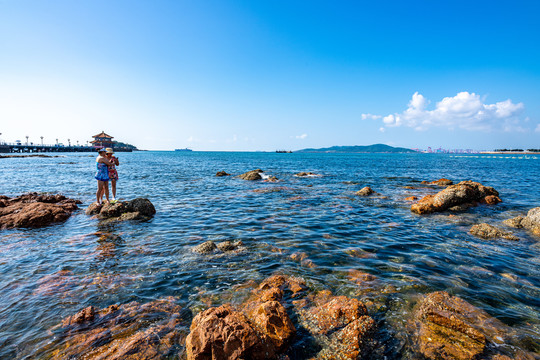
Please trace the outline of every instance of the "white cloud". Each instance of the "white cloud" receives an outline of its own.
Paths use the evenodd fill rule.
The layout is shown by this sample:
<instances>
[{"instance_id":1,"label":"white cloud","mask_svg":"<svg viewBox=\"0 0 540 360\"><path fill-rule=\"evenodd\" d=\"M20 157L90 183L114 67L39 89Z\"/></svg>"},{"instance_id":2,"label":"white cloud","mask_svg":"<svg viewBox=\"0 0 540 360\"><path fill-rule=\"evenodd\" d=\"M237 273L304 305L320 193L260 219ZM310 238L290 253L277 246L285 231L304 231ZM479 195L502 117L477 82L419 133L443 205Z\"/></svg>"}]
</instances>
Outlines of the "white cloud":
<instances>
[{"instance_id":1,"label":"white cloud","mask_svg":"<svg viewBox=\"0 0 540 360\"><path fill-rule=\"evenodd\" d=\"M305 134L295 136L296 139L302 139L302 140L307 138L308 136L308 135L304 133Z\"/></svg>"},{"instance_id":2,"label":"white cloud","mask_svg":"<svg viewBox=\"0 0 540 360\"><path fill-rule=\"evenodd\" d=\"M386 128L382 127L381 128L380 126L379 131L384 133L386 130Z\"/></svg>"},{"instance_id":3,"label":"white cloud","mask_svg":"<svg viewBox=\"0 0 540 360\"><path fill-rule=\"evenodd\" d=\"M369 114L363 114L362 119L382 119L385 127L393 127L404 126L411 127L417 130L424 130L434 127L444 127L450 129L460 129L482 131L500 130L507 131L527 131L520 123L527 122L519 117L524 109L524 103L513 103L510 99L492 104L486 104L476 93L462 92L452 97L446 97L436 103L434 110L427 110L428 100L416 91L404 112L381 116Z\"/></svg>"},{"instance_id":4,"label":"white cloud","mask_svg":"<svg viewBox=\"0 0 540 360\"><path fill-rule=\"evenodd\" d=\"M540 134L540 124L538 124L535 130L535 132L539 132Z\"/></svg>"},{"instance_id":5,"label":"white cloud","mask_svg":"<svg viewBox=\"0 0 540 360\"><path fill-rule=\"evenodd\" d=\"M362 120L376 120L381 118L383 116L378 115L368 114L362 114L361 116Z\"/></svg>"}]
</instances>

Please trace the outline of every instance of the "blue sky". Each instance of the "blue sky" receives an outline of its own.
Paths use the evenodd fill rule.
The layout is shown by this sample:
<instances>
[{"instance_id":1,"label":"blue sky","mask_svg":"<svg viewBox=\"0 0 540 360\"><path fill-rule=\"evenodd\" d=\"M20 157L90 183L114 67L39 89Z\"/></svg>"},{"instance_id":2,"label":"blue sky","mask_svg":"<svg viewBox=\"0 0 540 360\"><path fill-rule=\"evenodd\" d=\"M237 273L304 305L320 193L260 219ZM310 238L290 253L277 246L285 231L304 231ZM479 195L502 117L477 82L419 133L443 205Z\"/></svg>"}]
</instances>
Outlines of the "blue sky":
<instances>
[{"instance_id":1,"label":"blue sky","mask_svg":"<svg viewBox=\"0 0 540 360\"><path fill-rule=\"evenodd\" d=\"M431 147L489 149L504 147L540 148L540 21L540 3L535 1L339 1L48 1L0 0L0 137L10 142L28 136L37 143L42 135L46 142L86 141L103 129L118 139L146 149L171 149L187 146L196 150L268 150L382 143L413 148Z\"/></svg>"}]
</instances>

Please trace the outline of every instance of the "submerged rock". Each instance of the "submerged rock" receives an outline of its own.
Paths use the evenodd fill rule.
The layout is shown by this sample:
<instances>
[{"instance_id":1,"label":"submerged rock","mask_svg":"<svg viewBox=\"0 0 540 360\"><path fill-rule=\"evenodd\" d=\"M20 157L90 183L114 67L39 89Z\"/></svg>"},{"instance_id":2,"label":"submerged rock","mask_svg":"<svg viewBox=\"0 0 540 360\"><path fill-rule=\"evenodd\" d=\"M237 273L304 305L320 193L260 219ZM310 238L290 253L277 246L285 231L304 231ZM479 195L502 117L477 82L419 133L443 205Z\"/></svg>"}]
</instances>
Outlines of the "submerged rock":
<instances>
[{"instance_id":1,"label":"submerged rock","mask_svg":"<svg viewBox=\"0 0 540 360\"><path fill-rule=\"evenodd\" d=\"M356 195L361 196L368 196L376 193L375 191L370 188L370 187L367 186L363 188L355 193Z\"/></svg>"},{"instance_id":2,"label":"submerged rock","mask_svg":"<svg viewBox=\"0 0 540 360\"><path fill-rule=\"evenodd\" d=\"M112 305L106 308L98 310L90 306L63 320L61 324L54 328L55 339L42 350L47 352L47 358L56 359L70 359L74 358L95 359L162 359L179 352L186 333L182 328L187 328L187 324L183 324L180 317L181 307L175 304L173 297L144 304L134 302L122 305Z\"/></svg>"},{"instance_id":3,"label":"submerged rock","mask_svg":"<svg viewBox=\"0 0 540 360\"><path fill-rule=\"evenodd\" d=\"M484 239L503 238L509 240L514 240L516 241L520 239L509 232L500 229L494 226L490 225L486 223L483 223L472 226L469 232L473 235Z\"/></svg>"},{"instance_id":4,"label":"submerged rock","mask_svg":"<svg viewBox=\"0 0 540 360\"><path fill-rule=\"evenodd\" d=\"M216 173L217 178L218 177L228 176L232 175L224 171L220 171Z\"/></svg>"},{"instance_id":5,"label":"submerged rock","mask_svg":"<svg viewBox=\"0 0 540 360\"><path fill-rule=\"evenodd\" d=\"M300 177L320 177L321 175L311 172L300 172L296 174L295 175L295 176Z\"/></svg>"},{"instance_id":6,"label":"submerged rock","mask_svg":"<svg viewBox=\"0 0 540 360\"><path fill-rule=\"evenodd\" d=\"M450 179L441 178L441 179L429 182L427 181L423 181L420 183L425 184L442 186L446 186L453 185L453 181L449 180Z\"/></svg>"},{"instance_id":7,"label":"submerged rock","mask_svg":"<svg viewBox=\"0 0 540 360\"><path fill-rule=\"evenodd\" d=\"M249 171L243 174L239 175L239 178L246 180L254 181L255 180L261 180L262 178L261 173L264 172L260 169L256 169L256 170Z\"/></svg>"},{"instance_id":8,"label":"submerged rock","mask_svg":"<svg viewBox=\"0 0 540 360\"><path fill-rule=\"evenodd\" d=\"M520 216L510 219L503 221L505 225L516 228L523 228L531 231L534 235L540 236L540 207L536 207L528 211L526 217Z\"/></svg>"},{"instance_id":9,"label":"submerged rock","mask_svg":"<svg viewBox=\"0 0 540 360\"><path fill-rule=\"evenodd\" d=\"M192 248L192 251L201 254L209 254L217 250L224 252L236 251L239 247L243 246L243 242L240 240L234 242L230 241L224 241L216 244L213 240L209 240Z\"/></svg>"},{"instance_id":10,"label":"submerged rock","mask_svg":"<svg viewBox=\"0 0 540 360\"><path fill-rule=\"evenodd\" d=\"M476 359L485 351L489 344L501 344L506 336L511 336L508 327L485 312L456 296L452 296L445 292L440 291L427 294L416 308L414 314L414 338L417 349L426 359L450 359L469 360Z\"/></svg>"},{"instance_id":11,"label":"submerged rock","mask_svg":"<svg viewBox=\"0 0 540 360\"><path fill-rule=\"evenodd\" d=\"M140 220L147 220L155 215L156 211L152 203L147 198L138 198L128 201L122 201L114 203L100 204L92 203L86 210L86 215L97 215L99 219L111 221Z\"/></svg>"},{"instance_id":12,"label":"submerged rock","mask_svg":"<svg viewBox=\"0 0 540 360\"><path fill-rule=\"evenodd\" d=\"M444 211L453 208L460 211L464 206L468 207L474 205L478 202L485 202L491 204L495 204L501 201L498 193L494 188L484 186L479 183L471 181L463 181L455 185L451 185L434 195L428 195L423 198L417 203L411 206L411 211L418 214L427 214Z\"/></svg>"},{"instance_id":13,"label":"submerged rock","mask_svg":"<svg viewBox=\"0 0 540 360\"><path fill-rule=\"evenodd\" d=\"M0 199L0 229L17 228L34 228L46 226L55 223L65 222L77 208L77 204L82 204L79 200L70 199L62 195L53 195L33 193L29 193L13 198L2 196Z\"/></svg>"}]
</instances>

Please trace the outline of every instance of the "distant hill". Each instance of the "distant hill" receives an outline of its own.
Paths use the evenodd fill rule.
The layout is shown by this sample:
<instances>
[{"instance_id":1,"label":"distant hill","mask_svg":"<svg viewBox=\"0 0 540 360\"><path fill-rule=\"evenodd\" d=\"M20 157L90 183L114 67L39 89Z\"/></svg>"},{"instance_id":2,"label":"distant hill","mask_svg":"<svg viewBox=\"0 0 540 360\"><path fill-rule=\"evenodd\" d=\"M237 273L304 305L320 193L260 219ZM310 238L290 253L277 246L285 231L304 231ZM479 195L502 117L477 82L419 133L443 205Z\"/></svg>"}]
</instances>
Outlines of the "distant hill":
<instances>
[{"instance_id":1,"label":"distant hill","mask_svg":"<svg viewBox=\"0 0 540 360\"><path fill-rule=\"evenodd\" d=\"M393 147L388 145L382 144L373 144L375 145L361 146L336 146L325 148L316 149L310 148L299 150L294 152L301 153L415 153L416 151L410 149L398 147Z\"/></svg>"}]
</instances>

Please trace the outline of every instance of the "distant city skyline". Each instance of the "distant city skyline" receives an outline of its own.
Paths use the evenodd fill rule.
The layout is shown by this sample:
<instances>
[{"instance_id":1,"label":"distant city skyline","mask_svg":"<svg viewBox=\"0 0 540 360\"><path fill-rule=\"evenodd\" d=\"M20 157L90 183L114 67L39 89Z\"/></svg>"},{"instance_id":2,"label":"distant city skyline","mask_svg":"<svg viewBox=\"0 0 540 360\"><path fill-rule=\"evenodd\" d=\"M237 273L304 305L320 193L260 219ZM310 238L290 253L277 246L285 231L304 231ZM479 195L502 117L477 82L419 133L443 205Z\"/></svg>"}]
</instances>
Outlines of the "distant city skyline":
<instances>
[{"instance_id":1,"label":"distant city skyline","mask_svg":"<svg viewBox=\"0 0 540 360\"><path fill-rule=\"evenodd\" d=\"M0 139L10 142L17 140L49 143L86 142L103 129L117 140L152 150L170 150L187 147L195 150L254 151L294 150L342 145L367 145L382 143L399 147L489 150L499 148L540 148L540 47L535 45L540 37L539 2L457 1L447 3L428 1L351 2L293 1L252 2L239 0L194 2L188 1L108 1L25 0L0 3L0 100Z\"/></svg>"}]
</instances>

